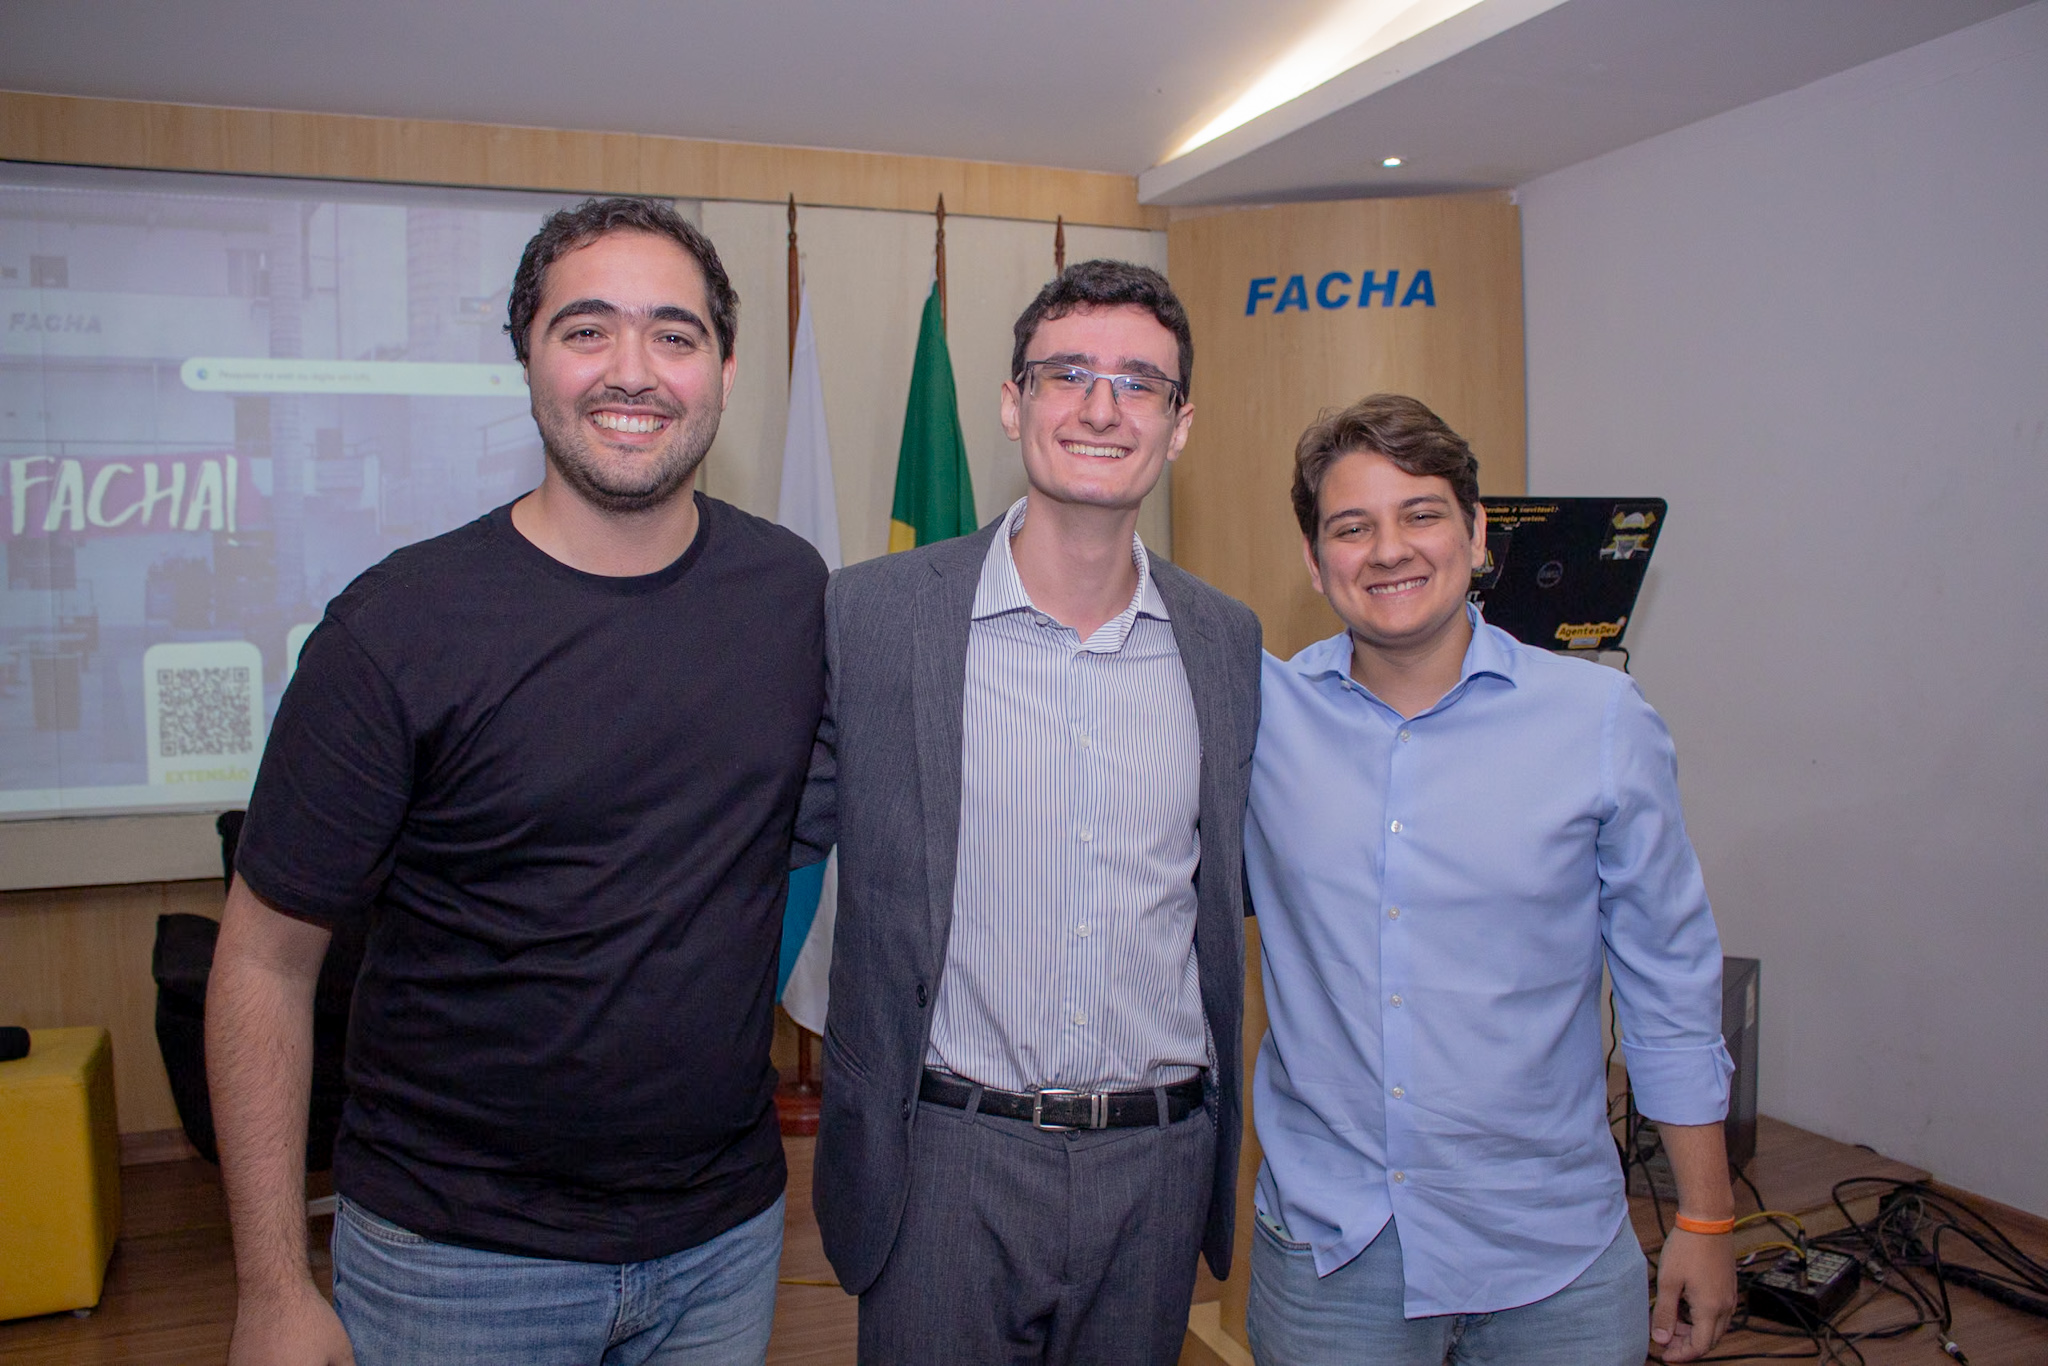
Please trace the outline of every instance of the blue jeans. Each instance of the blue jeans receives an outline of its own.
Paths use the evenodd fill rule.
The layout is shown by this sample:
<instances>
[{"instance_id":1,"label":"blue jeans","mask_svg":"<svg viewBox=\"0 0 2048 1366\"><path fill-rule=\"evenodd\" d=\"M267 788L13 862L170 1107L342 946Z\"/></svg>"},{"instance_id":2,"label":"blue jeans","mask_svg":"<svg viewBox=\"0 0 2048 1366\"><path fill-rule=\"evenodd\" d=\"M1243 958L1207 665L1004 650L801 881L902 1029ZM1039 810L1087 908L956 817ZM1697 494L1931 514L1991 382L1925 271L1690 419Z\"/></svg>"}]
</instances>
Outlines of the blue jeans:
<instances>
[{"instance_id":1,"label":"blue jeans","mask_svg":"<svg viewBox=\"0 0 2048 1366\"><path fill-rule=\"evenodd\" d=\"M784 1201L706 1243L662 1258L622 1265L553 1260L492 1252L433 1242L379 1218L344 1198L338 1202L332 1241L335 1305L360 1366L593 1366L762 1366L772 1325L784 1220Z\"/></svg>"},{"instance_id":2,"label":"blue jeans","mask_svg":"<svg viewBox=\"0 0 2048 1366\"><path fill-rule=\"evenodd\" d=\"M1577 1279L1551 1296L1531 1304L1495 1312L1403 1318L1403 1268L1396 1224L1391 1218L1373 1242L1351 1262L1319 1280L1308 1245L1286 1240L1261 1215L1255 1221L1246 1327L1258 1366L1446 1366L1642 1366L1649 1347L1647 1263L1626 1219L1612 1243Z\"/></svg>"}]
</instances>

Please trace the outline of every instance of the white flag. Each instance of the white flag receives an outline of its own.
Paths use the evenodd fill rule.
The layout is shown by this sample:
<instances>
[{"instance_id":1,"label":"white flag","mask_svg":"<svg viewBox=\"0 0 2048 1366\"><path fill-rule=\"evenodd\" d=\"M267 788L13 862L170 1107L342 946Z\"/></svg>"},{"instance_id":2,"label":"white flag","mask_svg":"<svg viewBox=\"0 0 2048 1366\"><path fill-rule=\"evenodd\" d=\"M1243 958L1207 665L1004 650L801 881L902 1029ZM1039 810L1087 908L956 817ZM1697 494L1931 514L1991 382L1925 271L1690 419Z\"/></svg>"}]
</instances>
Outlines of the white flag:
<instances>
[{"instance_id":1,"label":"white flag","mask_svg":"<svg viewBox=\"0 0 2048 1366\"><path fill-rule=\"evenodd\" d=\"M790 383L790 396L777 519L780 524L800 534L816 548L830 570L842 564L835 487L816 344L807 289L802 292ZM815 1034L824 1033L837 890L836 849L828 860L815 904L798 904L807 898L807 879L795 879L784 919L785 940L800 939L801 944L782 991L782 1004L796 1023Z\"/></svg>"},{"instance_id":2,"label":"white flag","mask_svg":"<svg viewBox=\"0 0 2048 1366\"><path fill-rule=\"evenodd\" d=\"M836 912L837 874L837 852L835 848L826 862L822 887L805 937L789 976L782 998L782 1005L797 1024L815 1034L823 1035L827 1013L829 977ZM787 928L790 916L786 910L785 924Z\"/></svg>"},{"instance_id":3,"label":"white flag","mask_svg":"<svg viewBox=\"0 0 2048 1366\"><path fill-rule=\"evenodd\" d=\"M790 395L777 521L807 539L819 552L830 570L842 567L836 496L823 393L807 289L802 293L798 329L790 379Z\"/></svg>"}]
</instances>

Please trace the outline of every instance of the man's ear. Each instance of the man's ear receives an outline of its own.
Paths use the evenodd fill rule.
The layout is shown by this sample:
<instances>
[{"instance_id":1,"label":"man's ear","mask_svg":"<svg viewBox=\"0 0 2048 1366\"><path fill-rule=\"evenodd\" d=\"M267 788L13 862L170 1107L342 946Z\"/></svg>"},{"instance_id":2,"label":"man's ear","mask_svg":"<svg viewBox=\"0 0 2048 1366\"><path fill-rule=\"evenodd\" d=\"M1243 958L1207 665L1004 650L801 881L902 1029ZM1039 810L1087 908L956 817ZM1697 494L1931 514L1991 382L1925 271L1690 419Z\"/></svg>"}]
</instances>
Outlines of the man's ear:
<instances>
[{"instance_id":1,"label":"man's ear","mask_svg":"<svg viewBox=\"0 0 2048 1366\"><path fill-rule=\"evenodd\" d=\"M1167 458L1169 462L1176 460L1184 447L1191 427L1193 408L1192 403L1183 403L1176 416L1174 433L1170 441Z\"/></svg>"},{"instance_id":2,"label":"man's ear","mask_svg":"<svg viewBox=\"0 0 2048 1366\"><path fill-rule=\"evenodd\" d=\"M1000 390L999 409L1000 422L1009 440L1018 441L1021 435L1021 395L1018 384L1013 380L1003 382Z\"/></svg>"},{"instance_id":3,"label":"man's ear","mask_svg":"<svg viewBox=\"0 0 2048 1366\"><path fill-rule=\"evenodd\" d=\"M1323 583L1314 539L1304 535L1302 545L1303 557L1313 585L1317 593L1327 596Z\"/></svg>"},{"instance_id":4,"label":"man's ear","mask_svg":"<svg viewBox=\"0 0 2048 1366\"><path fill-rule=\"evenodd\" d=\"M1485 569L1487 554L1487 525L1484 504L1475 505L1472 532L1473 549L1472 556L1472 572L1476 575Z\"/></svg>"}]
</instances>

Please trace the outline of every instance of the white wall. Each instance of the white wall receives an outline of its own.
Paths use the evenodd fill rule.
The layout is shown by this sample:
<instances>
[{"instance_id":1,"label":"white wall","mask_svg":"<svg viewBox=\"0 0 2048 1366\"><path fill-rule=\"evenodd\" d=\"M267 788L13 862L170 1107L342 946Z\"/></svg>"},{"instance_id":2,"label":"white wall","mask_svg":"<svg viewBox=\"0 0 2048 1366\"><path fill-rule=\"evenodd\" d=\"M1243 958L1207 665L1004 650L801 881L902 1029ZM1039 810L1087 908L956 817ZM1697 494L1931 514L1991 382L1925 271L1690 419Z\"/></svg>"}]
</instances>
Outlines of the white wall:
<instances>
[{"instance_id":1,"label":"white wall","mask_svg":"<svg viewBox=\"0 0 2048 1366\"><path fill-rule=\"evenodd\" d=\"M1676 732L1687 811L1728 951L1763 960L1762 1106L1768 1113L1930 1168L1939 1179L2048 1214L2048 588L2048 4L2035 6L1524 185L1531 492L1665 495L1673 507L1630 642L1645 690Z\"/></svg>"},{"instance_id":2,"label":"white wall","mask_svg":"<svg viewBox=\"0 0 2048 1366\"><path fill-rule=\"evenodd\" d=\"M931 283L934 225L933 215L810 207L799 211L799 254L811 293L839 500L843 551L849 563L884 553L919 316ZM978 511L985 522L1025 492L1023 467L998 421L997 393L1008 372L1014 320L1054 273L1052 225L948 215L947 224L949 342ZM787 217L782 205L705 201L700 218L742 296L736 387L702 477L705 491L766 517L775 515L787 405ZM1068 227L1067 261L1106 255L1166 269L1166 233L1138 230ZM1149 546L1171 555L1164 478L1141 514L1140 531Z\"/></svg>"}]
</instances>

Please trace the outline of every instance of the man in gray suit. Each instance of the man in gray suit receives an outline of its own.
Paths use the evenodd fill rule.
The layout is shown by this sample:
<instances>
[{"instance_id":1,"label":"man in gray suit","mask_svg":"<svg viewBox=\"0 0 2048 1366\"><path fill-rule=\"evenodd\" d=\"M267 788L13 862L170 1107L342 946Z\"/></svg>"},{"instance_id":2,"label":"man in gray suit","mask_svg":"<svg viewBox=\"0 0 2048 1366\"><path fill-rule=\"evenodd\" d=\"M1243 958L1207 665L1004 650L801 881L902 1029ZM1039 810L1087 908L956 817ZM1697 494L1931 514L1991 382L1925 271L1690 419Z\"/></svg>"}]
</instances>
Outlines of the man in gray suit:
<instances>
[{"instance_id":1,"label":"man in gray suit","mask_svg":"<svg viewBox=\"0 0 2048 1366\"><path fill-rule=\"evenodd\" d=\"M1178 1360L1199 1252L1220 1277L1229 1270L1241 1112L1242 915L1241 821L1258 715L1260 627L1249 609L1147 553L1135 533L1139 506L1188 437L1191 346L1185 310L1157 271L1097 260L1067 268L1020 317L1001 417L1026 466L1029 493L979 533L848 567L827 593L828 704L797 835L814 858L839 845L840 885L814 1198L827 1253L847 1290L860 1295L860 1360L872 1363L1040 1362L1159 1363Z\"/></svg>"}]
</instances>

